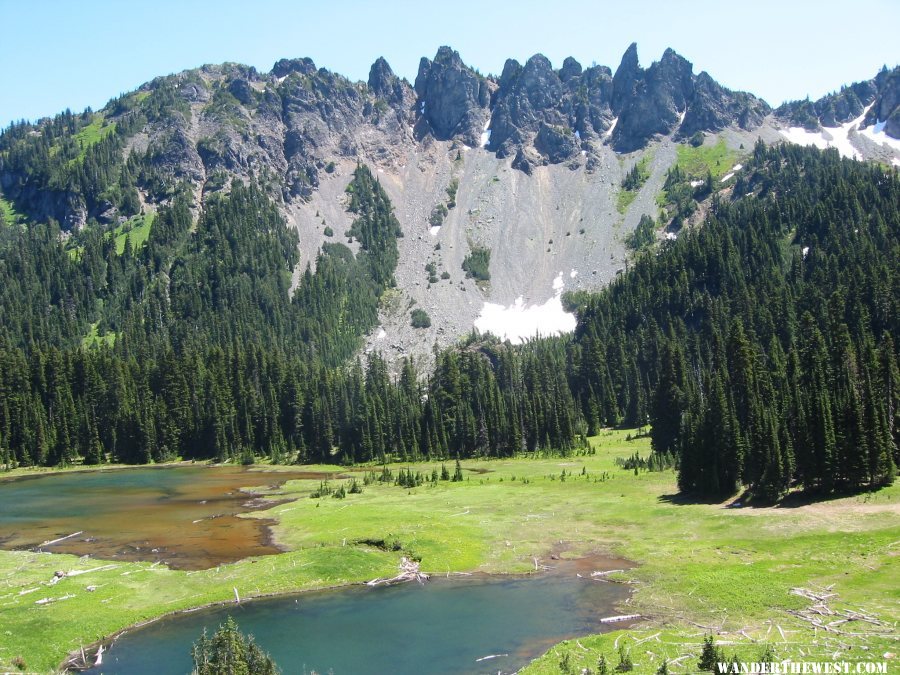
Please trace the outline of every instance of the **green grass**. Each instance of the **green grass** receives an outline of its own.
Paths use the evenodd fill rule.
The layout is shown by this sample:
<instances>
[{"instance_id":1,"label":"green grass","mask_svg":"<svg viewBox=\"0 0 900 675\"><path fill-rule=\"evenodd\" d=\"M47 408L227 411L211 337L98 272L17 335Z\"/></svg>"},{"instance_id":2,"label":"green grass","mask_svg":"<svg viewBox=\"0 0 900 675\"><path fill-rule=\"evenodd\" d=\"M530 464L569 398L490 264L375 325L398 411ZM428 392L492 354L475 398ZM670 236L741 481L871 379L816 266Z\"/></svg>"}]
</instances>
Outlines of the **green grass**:
<instances>
[{"instance_id":1,"label":"green grass","mask_svg":"<svg viewBox=\"0 0 900 675\"><path fill-rule=\"evenodd\" d=\"M900 542L900 485L875 493L796 508L730 509L721 504L677 503L674 472L632 474L615 466L614 458L649 452L648 439L626 440L626 433L616 431L591 439L597 454L576 457L463 462L466 480L408 489L376 483L345 499L309 499L318 481L291 481L278 499L297 498L247 516L277 519L272 535L289 552L199 572L181 572L139 563L117 563L117 568L65 579L53 587L44 586L56 569L89 569L104 563L65 556L0 551L0 668L20 654L31 669L46 670L58 664L66 653L130 624L176 610L230 599L236 586L242 597L348 583L392 573L402 552L387 552L355 542L390 538L400 541L404 552L421 556L423 570L435 573L451 571L524 572L533 568L533 555L549 561L550 551L563 549L567 558L600 551L626 557L639 565L622 577L633 582L634 595L620 613L639 613L649 618L635 629L559 644L526 670L531 673L558 673L563 655L580 668L594 667L601 652L615 665L614 640L630 645L637 673L654 673L663 654L673 659L696 652L708 627L725 631L718 639L733 642L741 655L754 656L763 649L739 632L761 641L768 637L779 654L840 652L850 661L867 653L842 649L860 640L815 633L786 610L805 608L806 600L790 594L791 587L833 587L835 606L853 606L892 622L900 618L897 559ZM897 651L896 644L878 638L868 640L872 650ZM670 668L673 673L689 672L696 662L691 656ZM43 607L34 604L36 598L75 596ZM431 472L438 462L411 466ZM788 632L783 645L775 625ZM88 583L99 586L94 593L84 592Z\"/></svg>"},{"instance_id":2,"label":"green grass","mask_svg":"<svg viewBox=\"0 0 900 675\"><path fill-rule=\"evenodd\" d=\"M125 251L126 238L130 233L132 249L136 250L143 246L147 240L149 236L155 216L155 212L150 211L144 215L135 216L113 230L111 234L115 239L116 251L119 256Z\"/></svg>"},{"instance_id":3,"label":"green grass","mask_svg":"<svg viewBox=\"0 0 900 675\"><path fill-rule=\"evenodd\" d=\"M740 157L741 153L737 151L729 149L722 138L714 145L703 145L696 147L686 144L678 144L676 164L689 176L697 179L705 178L708 170L712 172L713 178L718 179L728 173Z\"/></svg>"},{"instance_id":4,"label":"green grass","mask_svg":"<svg viewBox=\"0 0 900 675\"><path fill-rule=\"evenodd\" d=\"M2 222L7 225L13 225L23 223L25 219L24 215L17 211L13 203L0 195L0 214L2 214Z\"/></svg>"},{"instance_id":5,"label":"green grass","mask_svg":"<svg viewBox=\"0 0 900 675\"><path fill-rule=\"evenodd\" d=\"M98 334L98 323L93 323L88 334L82 339L82 345L86 348L90 348L104 344L111 347L114 345L117 335L116 333L106 333L103 335Z\"/></svg>"},{"instance_id":6,"label":"green grass","mask_svg":"<svg viewBox=\"0 0 900 675\"><path fill-rule=\"evenodd\" d=\"M103 115L97 113L90 123L81 129L74 135L74 139L81 149L78 158L79 161L83 159L87 149L98 142L106 136L115 131L116 123L114 122L106 124Z\"/></svg>"},{"instance_id":7,"label":"green grass","mask_svg":"<svg viewBox=\"0 0 900 675\"><path fill-rule=\"evenodd\" d=\"M616 205L617 211L621 214L625 214L631 204L637 196L638 191L633 191L622 189L618 192Z\"/></svg>"},{"instance_id":8,"label":"green grass","mask_svg":"<svg viewBox=\"0 0 900 675\"><path fill-rule=\"evenodd\" d=\"M652 150L645 152L636 165L641 175L640 183L636 188L629 190L621 186L617 196L617 209L620 214L625 214L627 210L650 175L649 169L649 165L653 158L654 154Z\"/></svg>"}]
</instances>

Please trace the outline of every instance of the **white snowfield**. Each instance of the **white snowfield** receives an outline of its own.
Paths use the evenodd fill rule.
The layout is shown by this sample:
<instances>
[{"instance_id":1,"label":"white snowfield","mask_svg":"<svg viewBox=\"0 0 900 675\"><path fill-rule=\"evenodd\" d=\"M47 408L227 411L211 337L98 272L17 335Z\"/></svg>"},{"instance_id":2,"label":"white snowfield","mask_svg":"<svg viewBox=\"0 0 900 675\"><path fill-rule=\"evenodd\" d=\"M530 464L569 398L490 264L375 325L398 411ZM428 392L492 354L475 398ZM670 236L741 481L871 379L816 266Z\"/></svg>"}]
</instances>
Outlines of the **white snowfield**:
<instances>
[{"instance_id":1,"label":"white snowfield","mask_svg":"<svg viewBox=\"0 0 900 675\"><path fill-rule=\"evenodd\" d=\"M885 123L881 121L865 129L859 128L872 105L870 104L858 118L837 127L822 127L821 131L811 132L799 127L792 127L780 130L781 134L792 143L803 145L811 145L821 149L836 148L843 157L859 160L862 158L858 150L853 146L850 135L852 131L866 137L879 145L887 145L895 151L900 152L900 140L889 137L884 131ZM891 163L898 166L898 162L895 157Z\"/></svg>"},{"instance_id":2,"label":"white snowfield","mask_svg":"<svg viewBox=\"0 0 900 675\"><path fill-rule=\"evenodd\" d=\"M489 332L503 339L507 339L513 344L520 344L531 337L556 335L574 331L576 324L576 315L564 311L561 299L564 284L562 271L553 281L553 287L556 292L554 296L541 305L525 305L523 298L519 296L513 305L507 307L499 304L486 302L474 324L480 332Z\"/></svg>"},{"instance_id":3,"label":"white snowfield","mask_svg":"<svg viewBox=\"0 0 900 675\"><path fill-rule=\"evenodd\" d=\"M896 151L900 152L900 139L894 139L887 135L884 129L886 124L884 121L878 121L876 124L865 129L860 130L859 133L879 144L886 144ZM895 166L900 165L900 161L896 158L891 161Z\"/></svg>"},{"instance_id":4,"label":"white snowfield","mask_svg":"<svg viewBox=\"0 0 900 675\"><path fill-rule=\"evenodd\" d=\"M605 134L604 133L604 138L609 138L613 133L618 121L618 117L617 117L612 120L612 122L609 127Z\"/></svg>"},{"instance_id":5,"label":"white snowfield","mask_svg":"<svg viewBox=\"0 0 900 675\"><path fill-rule=\"evenodd\" d=\"M491 121L490 117L485 123L482 134L480 139L482 148L487 148L490 142L491 135L491 131L489 128Z\"/></svg>"}]
</instances>

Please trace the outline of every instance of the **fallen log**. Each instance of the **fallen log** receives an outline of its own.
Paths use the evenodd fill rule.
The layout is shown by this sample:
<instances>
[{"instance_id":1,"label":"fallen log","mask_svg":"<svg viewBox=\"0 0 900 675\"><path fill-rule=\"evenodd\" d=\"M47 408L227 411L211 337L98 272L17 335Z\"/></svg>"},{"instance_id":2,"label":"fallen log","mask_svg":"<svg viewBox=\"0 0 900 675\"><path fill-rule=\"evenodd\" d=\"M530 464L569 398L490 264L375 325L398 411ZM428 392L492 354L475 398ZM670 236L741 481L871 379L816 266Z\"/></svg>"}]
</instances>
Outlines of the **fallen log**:
<instances>
[{"instance_id":1,"label":"fallen log","mask_svg":"<svg viewBox=\"0 0 900 675\"><path fill-rule=\"evenodd\" d=\"M601 623L612 623L635 620L636 619L641 618L641 614L630 614L626 615L621 615L603 618L599 619Z\"/></svg>"},{"instance_id":2,"label":"fallen log","mask_svg":"<svg viewBox=\"0 0 900 675\"><path fill-rule=\"evenodd\" d=\"M83 534L83 531L79 531L53 540L42 542L38 547L39 548L52 545L63 541L70 538Z\"/></svg>"},{"instance_id":3,"label":"fallen log","mask_svg":"<svg viewBox=\"0 0 900 675\"><path fill-rule=\"evenodd\" d=\"M404 556L401 558L399 566L399 574L390 578L377 578L367 582L366 585L370 586L387 585L415 580L422 584L428 579L428 575L420 571L418 562L409 559Z\"/></svg>"}]
</instances>

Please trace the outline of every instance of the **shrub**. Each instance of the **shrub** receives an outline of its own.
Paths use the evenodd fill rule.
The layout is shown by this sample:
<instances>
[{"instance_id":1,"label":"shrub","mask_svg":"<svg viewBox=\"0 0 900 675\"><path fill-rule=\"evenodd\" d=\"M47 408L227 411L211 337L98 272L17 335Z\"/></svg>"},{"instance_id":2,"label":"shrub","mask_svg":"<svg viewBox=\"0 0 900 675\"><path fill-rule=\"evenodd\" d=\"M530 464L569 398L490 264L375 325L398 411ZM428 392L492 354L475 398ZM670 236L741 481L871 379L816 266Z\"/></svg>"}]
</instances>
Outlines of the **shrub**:
<instances>
[{"instance_id":1,"label":"shrub","mask_svg":"<svg viewBox=\"0 0 900 675\"><path fill-rule=\"evenodd\" d=\"M474 247L471 251L465 258L462 264L462 269L467 272L466 276L481 281L486 281L490 279L489 265L490 263L490 250L486 248Z\"/></svg>"},{"instance_id":2,"label":"shrub","mask_svg":"<svg viewBox=\"0 0 900 675\"><path fill-rule=\"evenodd\" d=\"M411 312L411 325L415 328L427 328L431 326L431 321L429 315L424 310L417 308Z\"/></svg>"}]
</instances>

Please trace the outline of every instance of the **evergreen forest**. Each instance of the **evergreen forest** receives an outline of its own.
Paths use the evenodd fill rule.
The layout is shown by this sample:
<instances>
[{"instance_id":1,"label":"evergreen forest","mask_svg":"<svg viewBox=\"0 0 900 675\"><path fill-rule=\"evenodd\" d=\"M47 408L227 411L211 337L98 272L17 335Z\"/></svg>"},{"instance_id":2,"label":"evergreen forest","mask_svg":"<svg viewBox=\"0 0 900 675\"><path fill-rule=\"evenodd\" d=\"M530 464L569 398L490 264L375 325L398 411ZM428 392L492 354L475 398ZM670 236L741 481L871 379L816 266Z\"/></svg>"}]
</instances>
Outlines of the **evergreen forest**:
<instances>
[{"instance_id":1,"label":"evergreen forest","mask_svg":"<svg viewBox=\"0 0 900 675\"><path fill-rule=\"evenodd\" d=\"M148 116L165 114L167 89L162 85L137 109L123 97L117 124L100 127L93 116L66 113L39 127L19 123L0 133L0 168L31 177L28 185L4 186L16 211L32 218L0 217L0 467L159 462L174 459L348 463L572 453L586 447L585 437L607 426L649 427L657 466L676 464L680 490L693 496L727 496L744 489L761 502L776 501L796 486L817 494L872 488L893 481L900 456L900 344L900 178L890 167L841 159L837 152L758 143L731 191L700 195L709 210L701 226L684 226L674 241L642 242L627 272L599 293L571 298L579 316L575 335L513 345L473 332L456 347L435 353L435 368L425 373L410 359L394 375L378 352L359 357L365 335L377 327L380 299L393 285L401 229L386 193L368 166L359 163L346 192L358 254L342 243L327 243L290 292L300 242L279 213L278 197L265 181L235 182L198 203L189 183L162 182L151 156L122 152L127 138ZM94 221L75 232L42 215L56 199L81 204L91 214L111 205L136 224L149 215L137 188L157 199L150 232L143 242Z\"/></svg>"}]
</instances>

